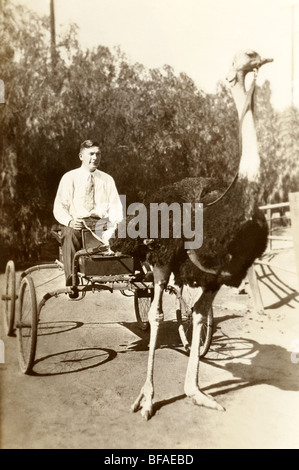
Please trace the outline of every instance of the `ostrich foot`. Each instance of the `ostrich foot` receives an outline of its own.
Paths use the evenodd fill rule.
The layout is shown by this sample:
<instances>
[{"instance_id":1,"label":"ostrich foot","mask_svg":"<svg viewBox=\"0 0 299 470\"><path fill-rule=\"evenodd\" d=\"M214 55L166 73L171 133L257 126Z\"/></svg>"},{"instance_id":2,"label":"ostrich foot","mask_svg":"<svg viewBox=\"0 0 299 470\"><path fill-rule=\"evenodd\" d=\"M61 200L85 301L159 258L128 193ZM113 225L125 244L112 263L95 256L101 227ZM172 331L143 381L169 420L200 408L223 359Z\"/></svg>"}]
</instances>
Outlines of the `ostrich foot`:
<instances>
[{"instance_id":1,"label":"ostrich foot","mask_svg":"<svg viewBox=\"0 0 299 470\"><path fill-rule=\"evenodd\" d=\"M198 389L195 390L189 393L186 393L187 396L190 397L195 405L213 409L220 411L225 411L225 408L218 404L216 400L210 395L203 392Z\"/></svg>"},{"instance_id":2,"label":"ostrich foot","mask_svg":"<svg viewBox=\"0 0 299 470\"><path fill-rule=\"evenodd\" d=\"M145 384L142 388L140 393L135 401L131 407L131 411L134 412L141 410L141 414L143 418L147 421L152 417L153 413L153 401L152 403L153 394L152 387L150 387Z\"/></svg>"}]
</instances>

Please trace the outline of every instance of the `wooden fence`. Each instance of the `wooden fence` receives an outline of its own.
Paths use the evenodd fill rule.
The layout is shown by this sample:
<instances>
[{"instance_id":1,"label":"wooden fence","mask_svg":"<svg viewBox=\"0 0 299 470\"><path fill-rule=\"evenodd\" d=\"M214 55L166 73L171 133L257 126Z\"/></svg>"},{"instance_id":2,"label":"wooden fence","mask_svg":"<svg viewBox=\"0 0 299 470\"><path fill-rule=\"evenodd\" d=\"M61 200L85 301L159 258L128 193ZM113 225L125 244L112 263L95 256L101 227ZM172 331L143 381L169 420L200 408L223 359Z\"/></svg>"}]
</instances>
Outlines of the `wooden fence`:
<instances>
[{"instance_id":1,"label":"wooden fence","mask_svg":"<svg viewBox=\"0 0 299 470\"><path fill-rule=\"evenodd\" d=\"M256 271L258 265L260 265L264 271L266 267L273 273L273 268L276 269L286 271L295 274L297 273L297 284L299 289L299 192L289 194L289 202L261 206L260 209L265 212L267 221L269 228L269 241L266 255L268 255L275 251L273 247L275 242L287 243L286 249L292 247L294 248L296 271L292 271L285 266L282 266L263 260L263 258L256 260L255 264L248 270L248 279L251 291L253 301L256 312L260 314L264 312L264 307L258 280L259 278ZM275 235L274 233L279 226L291 226L291 236L285 236ZM280 250L282 249L280 245Z\"/></svg>"}]
</instances>

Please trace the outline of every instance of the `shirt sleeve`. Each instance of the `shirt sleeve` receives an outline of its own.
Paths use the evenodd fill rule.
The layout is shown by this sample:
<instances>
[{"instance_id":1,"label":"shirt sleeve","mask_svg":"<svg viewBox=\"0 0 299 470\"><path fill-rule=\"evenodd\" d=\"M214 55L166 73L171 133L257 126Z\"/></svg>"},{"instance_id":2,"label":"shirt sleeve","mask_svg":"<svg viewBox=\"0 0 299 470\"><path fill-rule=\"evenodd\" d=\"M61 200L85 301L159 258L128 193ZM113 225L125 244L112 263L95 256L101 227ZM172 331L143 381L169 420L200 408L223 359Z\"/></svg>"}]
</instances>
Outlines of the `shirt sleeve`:
<instances>
[{"instance_id":1,"label":"shirt sleeve","mask_svg":"<svg viewBox=\"0 0 299 470\"><path fill-rule=\"evenodd\" d=\"M71 203L72 195L72 181L69 175L65 174L62 178L59 184L57 192L54 203L53 213L56 220L61 224L67 226L72 219L70 212Z\"/></svg>"},{"instance_id":2,"label":"shirt sleeve","mask_svg":"<svg viewBox=\"0 0 299 470\"><path fill-rule=\"evenodd\" d=\"M124 217L123 212L123 208L116 186L114 181L111 177L110 190L109 204L108 211L108 217L111 223L116 224L120 223L123 219Z\"/></svg>"}]
</instances>

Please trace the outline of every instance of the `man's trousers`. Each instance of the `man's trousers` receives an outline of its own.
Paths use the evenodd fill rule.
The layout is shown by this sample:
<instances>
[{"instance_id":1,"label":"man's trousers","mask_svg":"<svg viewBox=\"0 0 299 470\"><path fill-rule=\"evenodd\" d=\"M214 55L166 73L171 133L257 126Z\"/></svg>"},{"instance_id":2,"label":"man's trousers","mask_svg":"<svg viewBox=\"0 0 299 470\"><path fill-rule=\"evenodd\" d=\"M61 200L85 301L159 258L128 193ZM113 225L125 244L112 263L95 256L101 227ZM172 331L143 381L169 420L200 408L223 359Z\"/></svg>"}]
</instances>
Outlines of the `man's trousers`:
<instances>
[{"instance_id":1,"label":"man's trousers","mask_svg":"<svg viewBox=\"0 0 299 470\"><path fill-rule=\"evenodd\" d=\"M61 240L63 260L65 275L66 282L66 286L72 286L72 265L74 256L76 252L82 248L82 237L81 230L76 230L70 227L63 227L61 235Z\"/></svg>"}]
</instances>

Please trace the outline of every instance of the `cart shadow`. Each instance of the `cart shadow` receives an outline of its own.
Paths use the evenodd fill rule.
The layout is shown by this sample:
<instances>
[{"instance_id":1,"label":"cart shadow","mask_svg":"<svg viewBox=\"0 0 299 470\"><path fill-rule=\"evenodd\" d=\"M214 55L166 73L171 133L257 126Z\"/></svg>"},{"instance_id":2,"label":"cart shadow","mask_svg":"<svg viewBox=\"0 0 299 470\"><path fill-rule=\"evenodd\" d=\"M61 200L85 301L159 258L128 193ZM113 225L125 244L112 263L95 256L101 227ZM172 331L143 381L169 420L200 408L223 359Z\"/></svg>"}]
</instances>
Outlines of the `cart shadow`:
<instances>
[{"instance_id":1,"label":"cart shadow","mask_svg":"<svg viewBox=\"0 0 299 470\"><path fill-rule=\"evenodd\" d=\"M167 348L174 349L187 356L187 352L184 350L178 330L178 323L174 320L169 321L164 321L161 323L157 340L157 348ZM150 327L142 331L136 322L121 322L120 325L126 328L136 336L140 337L128 345L119 345L122 346L126 346L126 350L120 352L125 353L131 351L146 351L149 349ZM227 321L241 316L233 313L233 315L227 315L219 316L214 318L214 335L221 322Z\"/></svg>"},{"instance_id":2,"label":"cart shadow","mask_svg":"<svg viewBox=\"0 0 299 470\"><path fill-rule=\"evenodd\" d=\"M168 348L175 349L183 346L182 345L178 330L178 325L176 321L165 321L161 324L157 340L157 348ZM119 345L122 346L126 346L126 350L120 352L124 353L132 351L146 351L149 349L150 331L150 327L146 330L141 330L136 322L121 322L120 325L126 328L136 336L140 337L128 345Z\"/></svg>"},{"instance_id":3,"label":"cart shadow","mask_svg":"<svg viewBox=\"0 0 299 470\"><path fill-rule=\"evenodd\" d=\"M48 355L37 359L34 363L33 369L30 375L39 376L51 376L67 374L80 372L89 369L101 366L106 363L111 361L117 356L117 352L111 349L91 347L93 348L74 349Z\"/></svg>"},{"instance_id":4,"label":"cart shadow","mask_svg":"<svg viewBox=\"0 0 299 470\"><path fill-rule=\"evenodd\" d=\"M84 324L83 322L75 321L53 321L51 322L47 321L49 322L39 322L38 327L38 336L43 336L54 335L77 329L83 326Z\"/></svg>"},{"instance_id":5,"label":"cart shadow","mask_svg":"<svg viewBox=\"0 0 299 470\"><path fill-rule=\"evenodd\" d=\"M237 362L234 360L230 361L226 360L223 366L220 361L209 360L208 355L204 362L218 368L221 368L231 373L234 378L230 381L221 382L213 386L209 386L206 390L215 387L220 388L212 393L212 395L221 395L226 393L232 391L231 384L234 391L243 388L255 385L270 385L281 390L290 391L299 391L299 381L298 358L294 359L293 354L283 347L273 344L261 344L255 341L249 340L252 344L254 353L253 357L248 358L245 362ZM230 385L228 382L232 382Z\"/></svg>"}]
</instances>

